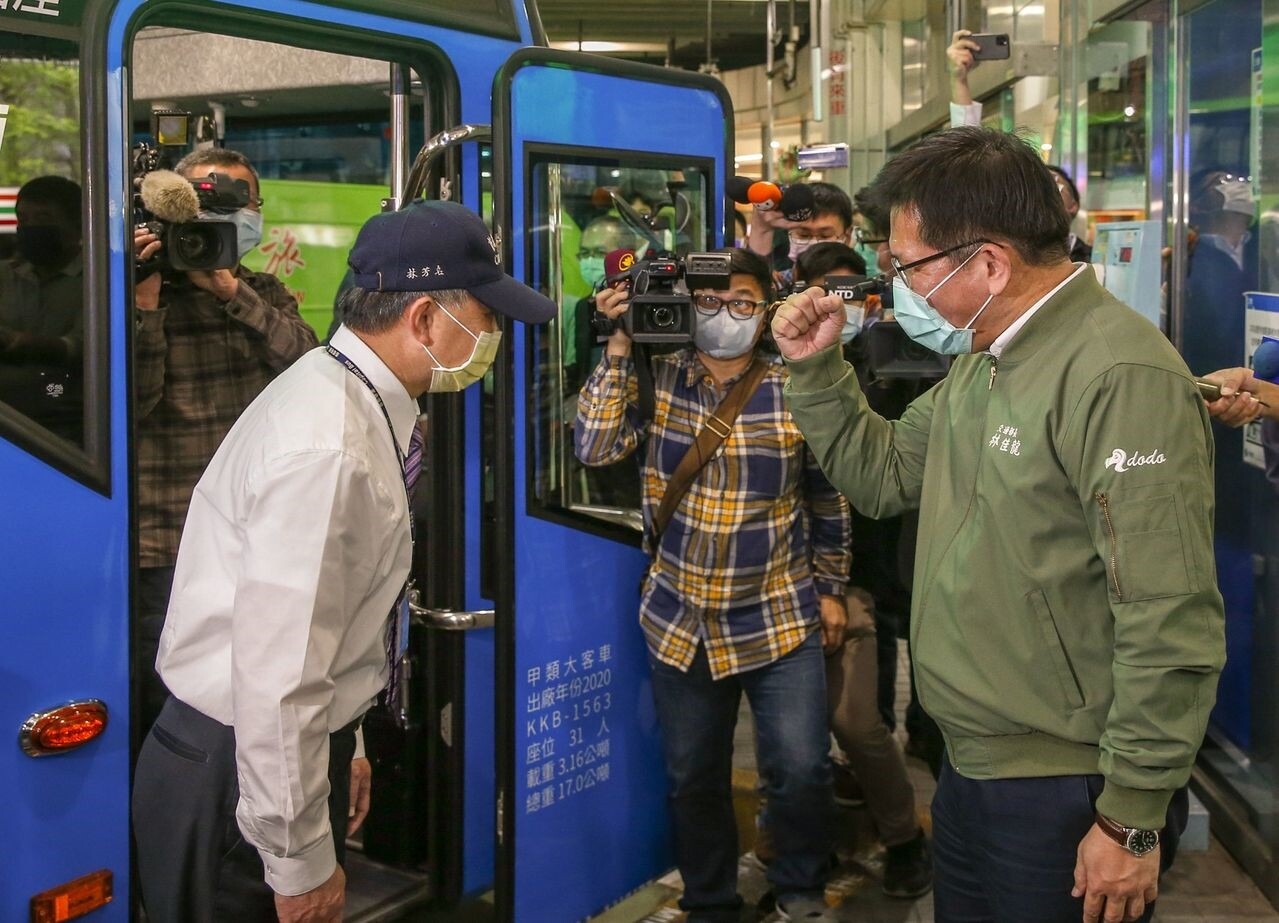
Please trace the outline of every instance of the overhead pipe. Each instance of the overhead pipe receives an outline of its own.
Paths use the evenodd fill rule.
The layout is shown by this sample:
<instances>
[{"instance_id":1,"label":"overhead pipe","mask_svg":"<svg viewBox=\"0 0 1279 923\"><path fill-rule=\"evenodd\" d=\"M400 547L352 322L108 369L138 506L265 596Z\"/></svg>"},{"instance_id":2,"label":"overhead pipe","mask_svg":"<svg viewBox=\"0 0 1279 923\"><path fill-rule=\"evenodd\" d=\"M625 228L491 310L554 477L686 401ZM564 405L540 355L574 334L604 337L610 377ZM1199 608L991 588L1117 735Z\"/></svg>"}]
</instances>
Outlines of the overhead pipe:
<instances>
[{"instance_id":1,"label":"overhead pipe","mask_svg":"<svg viewBox=\"0 0 1279 923\"><path fill-rule=\"evenodd\" d=\"M774 87L773 82L775 74L774 41L777 26L776 15L776 0L768 0L766 15L766 57L765 66L766 88L765 110L766 114L763 131L763 155L762 166L763 178L770 181L774 179L774 173L772 145L774 130Z\"/></svg>"},{"instance_id":2,"label":"overhead pipe","mask_svg":"<svg viewBox=\"0 0 1279 923\"><path fill-rule=\"evenodd\" d=\"M810 30L810 71L812 106L812 122L822 122L824 118L823 53L822 47L824 39L820 0L809 0Z\"/></svg>"}]
</instances>

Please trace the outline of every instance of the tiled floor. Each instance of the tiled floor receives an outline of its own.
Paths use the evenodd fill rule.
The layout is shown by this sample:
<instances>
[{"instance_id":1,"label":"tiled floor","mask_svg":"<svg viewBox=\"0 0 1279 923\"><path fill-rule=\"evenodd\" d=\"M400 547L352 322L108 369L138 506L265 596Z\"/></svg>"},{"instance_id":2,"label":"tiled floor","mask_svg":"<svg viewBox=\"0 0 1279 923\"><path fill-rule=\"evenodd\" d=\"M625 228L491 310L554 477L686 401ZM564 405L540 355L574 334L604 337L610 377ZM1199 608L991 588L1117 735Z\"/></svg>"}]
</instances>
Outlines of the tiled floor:
<instances>
[{"instance_id":1,"label":"tiled floor","mask_svg":"<svg viewBox=\"0 0 1279 923\"><path fill-rule=\"evenodd\" d=\"M1206 852L1181 852L1173 870L1163 879L1155 920L1161 923L1238 923L1242 921L1279 921L1278 913L1214 838ZM886 898L879 889L883 850L877 846L865 809L841 809L840 868L828 887L828 902L837 903L836 918L861 923L929 923L933 918L932 894L913 902ZM685 917L677 908L680 882L675 873L645 889L596 919L592 923L680 923ZM734 794L743 851L753 844L753 818L756 804L753 737L748 709L743 705L736 736ZM748 852L739 866L739 889L749 905L742 921L758 919L750 909L768 890L763 873ZM927 806L934 789L933 779L922 762L910 758L907 765L919 799L922 824L928 827ZM904 646L897 693L899 706L906 700ZM758 918L768 923L778 918L773 913Z\"/></svg>"}]
</instances>

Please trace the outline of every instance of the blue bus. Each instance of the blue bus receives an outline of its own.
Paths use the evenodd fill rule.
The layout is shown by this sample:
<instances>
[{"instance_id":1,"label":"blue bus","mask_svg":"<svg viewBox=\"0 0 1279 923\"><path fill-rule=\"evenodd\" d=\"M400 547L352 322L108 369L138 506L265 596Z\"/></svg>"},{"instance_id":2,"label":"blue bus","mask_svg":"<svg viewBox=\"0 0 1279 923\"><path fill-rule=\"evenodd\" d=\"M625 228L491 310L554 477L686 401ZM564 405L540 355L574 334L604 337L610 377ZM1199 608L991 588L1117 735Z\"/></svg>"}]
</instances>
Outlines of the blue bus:
<instances>
[{"instance_id":1,"label":"blue bus","mask_svg":"<svg viewBox=\"0 0 1279 923\"><path fill-rule=\"evenodd\" d=\"M354 230L369 215L420 196L457 199L483 215L501 239L508 270L561 304L560 318L540 330L508 330L499 361L483 388L425 399L429 451L419 518L410 723L406 730L374 712L365 725L374 778L373 810L352 860L349 917L374 921L421 902L445 908L492 891L498 919L552 923L587 918L670 867L663 767L641 633L634 626L640 570L637 493L582 468L571 455L574 400L598 349L585 329L581 231L611 207L652 216L636 233L665 245L703 250L725 240L724 177L732 161L732 113L724 88L713 78L548 49L534 4L501 0L12 0L0 7L0 189L12 191L38 175L65 176L82 188L79 256L62 269L57 310L41 314L58 359L19 362L0 356L0 505L7 513L0 576L7 600L0 657L3 717L19 740L0 757L0 787L11 795L3 839L12 845L0 883L0 919L128 919L131 915L129 800L131 766L145 729L137 726L135 658L138 552L131 231L135 218L131 149L158 110L189 112L198 142L242 149L262 173L267 234L250 264L278 275L323 336ZM0 355L26 319L12 287L0 289ZM0 258L8 265L16 234L0 233Z\"/></svg>"}]
</instances>

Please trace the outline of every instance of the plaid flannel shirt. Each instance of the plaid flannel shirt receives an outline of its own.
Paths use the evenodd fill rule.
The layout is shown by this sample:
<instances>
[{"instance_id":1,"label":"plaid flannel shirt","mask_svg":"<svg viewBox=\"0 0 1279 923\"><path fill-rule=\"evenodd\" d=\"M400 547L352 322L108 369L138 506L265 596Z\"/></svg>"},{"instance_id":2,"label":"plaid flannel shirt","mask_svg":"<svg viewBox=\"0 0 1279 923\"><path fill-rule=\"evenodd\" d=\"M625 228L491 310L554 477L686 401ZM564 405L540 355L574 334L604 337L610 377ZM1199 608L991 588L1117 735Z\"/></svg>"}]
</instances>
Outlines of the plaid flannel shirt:
<instances>
[{"instance_id":1,"label":"plaid flannel shirt","mask_svg":"<svg viewBox=\"0 0 1279 923\"><path fill-rule=\"evenodd\" d=\"M670 476L734 381L717 386L693 349L654 358L655 418L645 425L640 419L633 360L606 356L581 389L575 432L576 455L586 465L607 465L626 457L647 437L646 456L642 471L645 544L653 559L642 590L640 622L655 658L687 671L701 642L705 644L714 679L770 664L799 645L820 623L817 594L843 596L850 564L850 513L848 503L826 480L782 401L785 367L776 359L737 419L727 440L695 479L654 550L651 528Z\"/></svg>"},{"instance_id":2,"label":"plaid flannel shirt","mask_svg":"<svg viewBox=\"0 0 1279 923\"><path fill-rule=\"evenodd\" d=\"M138 498L140 567L154 567L174 565L182 528L195 485L228 431L243 411L277 374L319 343L313 331L300 315L295 299L274 276L239 268L236 273L240 283L235 297L227 303L185 281L164 287L159 309L137 312L134 346L138 433Z\"/></svg>"}]
</instances>

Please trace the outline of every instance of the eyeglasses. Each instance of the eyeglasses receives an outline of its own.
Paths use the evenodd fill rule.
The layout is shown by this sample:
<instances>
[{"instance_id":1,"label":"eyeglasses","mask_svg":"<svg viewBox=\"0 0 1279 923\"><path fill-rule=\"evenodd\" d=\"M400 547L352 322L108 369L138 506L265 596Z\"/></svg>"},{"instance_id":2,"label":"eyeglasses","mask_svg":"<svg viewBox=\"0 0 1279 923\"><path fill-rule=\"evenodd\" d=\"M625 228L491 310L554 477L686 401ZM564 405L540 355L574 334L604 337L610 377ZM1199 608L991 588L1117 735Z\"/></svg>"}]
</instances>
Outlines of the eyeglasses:
<instances>
[{"instance_id":1,"label":"eyeglasses","mask_svg":"<svg viewBox=\"0 0 1279 923\"><path fill-rule=\"evenodd\" d=\"M754 316L767 305L768 301L756 301L740 299L725 300L708 293L701 293L694 296L694 304L698 312L709 317L715 316L723 307L727 306L730 316L744 320Z\"/></svg>"},{"instance_id":2,"label":"eyeglasses","mask_svg":"<svg viewBox=\"0 0 1279 923\"><path fill-rule=\"evenodd\" d=\"M825 231L814 234L807 230L803 229L789 230L789 236L790 240L800 243L806 243L811 242L815 243L834 242L838 242L844 236L832 231L828 232Z\"/></svg>"},{"instance_id":3,"label":"eyeglasses","mask_svg":"<svg viewBox=\"0 0 1279 923\"><path fill-rule=\"evenodd\" d=\"M581 260L589 258L602 258L606 256L609 251L603 248L582 248L577 251L577 258Z\"/></svg>"},{"instance_id":4,"label":"eyeglasses","mask_svg":"<svg viewBox=\"0 0 1279 923\"><path fill-rule=\"evenodd\" d=\"M939 259L957 251L974 246L991 243L983 239L977 239L951 247L907 264L902 264L896 256L890 255L890 264L896 274L902 278L903 282L909 286L909 281L906 272Z\"/></svg>"},{"instance_id":5,"label":"eyeglasses","mask_svg":"<svg viewBox=\"0 0 1279 923\"><path fill-rule=\"evenodd\" d=\"M865 231L860 227L854 228L854 236L857 243L864 245L875 246L888 242L888 238L884 238L868 237Z\"/></svg>"}]
</instances>

